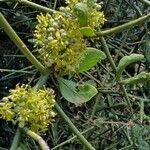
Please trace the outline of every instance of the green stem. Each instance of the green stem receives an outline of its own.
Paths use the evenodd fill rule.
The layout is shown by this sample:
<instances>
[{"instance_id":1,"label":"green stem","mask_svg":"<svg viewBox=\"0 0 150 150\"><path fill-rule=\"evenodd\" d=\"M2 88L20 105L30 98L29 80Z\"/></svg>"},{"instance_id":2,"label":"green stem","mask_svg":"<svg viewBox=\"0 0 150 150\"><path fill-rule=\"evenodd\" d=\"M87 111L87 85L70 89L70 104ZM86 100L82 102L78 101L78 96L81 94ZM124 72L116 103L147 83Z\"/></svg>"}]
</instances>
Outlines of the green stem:
<instances>
[{"instance_id":1,"label":"green stem","mask_svg":"<svg viewBox=\"0 0 150 150\"><path fill-rule=\"evenodd\" d=\"M42 75L41 75L38 81L34 87L32 88L37 91L38 89L42 88L42 87L46 82L49 76L49 74L45 75L44 76Z\"/></svg>"},{"instance_id":2,"label":"green stem","mask_svg":"<svg viewBox=\"0 0 150 150\"><path fill-rule=\"evenodd\" d=\"M109 62L111 66L111 68L112 68L114 73L116 73L116 66L110 53L109 49L105 40L104 37L100 37L100 39L101 43L106 55Z\"/></svg>"},{"instance_id":3,"label":"green stem","mask_svg":"<svg viewBox=\"0 0 150 150\"><path fill-rule=\"evenodd\" d=\"M25 71L21 70L9 69L0 69L0 72L7 72L16 73L20 73L33 74L33 71Z\"/></svg>"},{"instance_id":4,"label":"green stem","mask_svg":"<svg viewBox=\"0 0 150 150\"><path fill-rule=\"evenodd\" d=\"M58 149L60 147L68 143L77 138L77 136L73 136L73 137L57 145L50 150L53 150ZM86 133L94 128L94 126L91 127L86 130L80 133L82 133L82 134Z\"/></svg>"},{"instance_id":5,"label":"green stem","mask_svg":"<svg viewBox=\"0 0 150 150\"><path fill-rule=\"evenodd\" d=\"M25 128L22 129L24 133L25 133L30 137L34 139L40 146L42 150L50 150L47 144L43 139L43 138L34 132Z\"/></svg>"},{"instance_id":6,"label":"green stem","mask_svg":"<svg viewBox=\"0 0 150 150\"><path fill-rule=\"evenodd\" d=\"M141 101L140 104L140 123L142 124L143 123L144 113L144 101Z\"/></svg>"},{"instance_id":7,"label":"green stem","mask_svg":"<svg viewBox=\"0 0 150 150\"><path fill-rule=\"evenodd\" d=\"M146 15L134 20L119 26L113 28L98 32L96 35L97 36L102 37L100 36L105 36L110 35L121 32L125 30L127 30L137 25L143 24L143 23L147 22L150 18L150 13Z\"/></svg>"},{"instance_id":8,"label":"green stem","mask_svg":"<svg viewBox=\"0 0 150 150\"><path fill-rule=\"evenodd\" d=\"M150 1L148 0L140 0L141 2L149 6L150 6Z\"/></svg>"},{"instance_id":9,"label":"green stem","mask_svg":"<svg viewBox=\"0 0 150 150\"><path fill-rule=\"evenodd\" d=\"M18 128L14 137L13 140L10 150L16 150L18 146L20 138L21 133L20 135L20 129Z\"/></svg>"},{"instance_id":10,"label":"green stem","mask_svg":"<svg viewBox=\"0 0 150 150\"><path fill-rule=\"evenodd\" d=\"M129 108L129 109L133 115L133 111L132 106L130 100L130 99L124 85L121 83L119 83L124 97ZM120 82L120 81L119 80L119 82Z\"/></svg>"},{"instance_id":11,"label":"green stem","mask_svg":"<svg viewBox=\"0 0 150 150\"><path fill-rule=\"evenodd\" d=\"M129 145L127 146L126 146L120 149L121 150L125 150L129 149L134 145Z\"/></svg>"},{"instance_id":12,"label":"green stem","mask_svg":"<svg viewBox=\"0 0 150 150\"><path fill-rule=\"evenodd\" d=\"M40 5L33 2L31 2L27 0L12 0L15 1L21 4L24 4L32 8L45 12L47 12L52 13L57 11Z\"/></svg>"},{"instance_id":13,"label":"green stem","mask_svg":"<svg viewBox=\"0 0 150 150\"><path fill-rule=\"evenodd\" d=\"M97 110L97 107L100 101L100 99L102 95L103 94L99 93L96 98L95 103L93 107L93 109L90 117L88 121L88 123L93 119L95 114Z\"/></svg>"},{"instance_id":14,"label":"green stem","mask_svg":"<svg viewBox=\"0 0 150 150\"><path fill-rule=\"evenodd\" d=\"M16 45L26 57L41 73L42 74L47 74L48 70L37 60L26 46L16 33L10 25L0 11L0 27L2 27L9 37Z\"/></svg>"},{"instance_id":15,"label":"green stem","mask_svg":"<svg viewBox=\"0 0 150 150\"><path fill-rule=\"evenodd\" d=\"M104 37L100 37L100 40L103 48L107 57L112 69L113 69L113 70L116 75L116 66L110 53L109 49L105 40ZM120 82L120 78L117 82L119 83L122 90L123 95L125 99L130 111L132 112L130 113L133 113L132 106L129 98L125 88L123 84L121 83Z\"/></svg>"},{"instance_id":16,"label":"green stem","mask_svg":"<svg viewBox=\"0 0 150 150\"><path fill-rule=\"evenodd\" d=\"M85 138L79 131L71 121L61 108L56 102L55 107L56 109L61 116L67 123L70 128L76 135L80 140L85 147L89 150L95 150L95 149Z\"/></svg>"}]
</instances>

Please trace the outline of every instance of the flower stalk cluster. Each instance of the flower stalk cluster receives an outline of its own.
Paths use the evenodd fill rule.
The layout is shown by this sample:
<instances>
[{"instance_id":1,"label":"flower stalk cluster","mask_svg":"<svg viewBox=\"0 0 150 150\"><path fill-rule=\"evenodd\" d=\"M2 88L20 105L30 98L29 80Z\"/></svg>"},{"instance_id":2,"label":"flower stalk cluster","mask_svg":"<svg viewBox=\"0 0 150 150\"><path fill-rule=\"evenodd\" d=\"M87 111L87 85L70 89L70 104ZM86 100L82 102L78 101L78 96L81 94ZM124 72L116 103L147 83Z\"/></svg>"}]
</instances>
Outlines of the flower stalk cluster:
<instances>
[{"instance_id":1,"label":"flower stalk cluster","mask_svg":"<svg viewBox=\"0 0 150 150\"><path fill-rule=\"evenodd\" d=\"M29 85L24 85L24 84L20 86L18 84L15 89L11 90L10 89L10 94L6 97L3 98L0 104L0 117L6 120L7 121L11 121L15 124L18 124L20 128L26 127L35 132L45 132L47 129L49 124L51 124L54 120L55 114L53 110L51 109L54 107L55 101L54 96L55 98L54 93L52 89L41 89L37 91L33 90Z\"/></svg>"}]
</instances>

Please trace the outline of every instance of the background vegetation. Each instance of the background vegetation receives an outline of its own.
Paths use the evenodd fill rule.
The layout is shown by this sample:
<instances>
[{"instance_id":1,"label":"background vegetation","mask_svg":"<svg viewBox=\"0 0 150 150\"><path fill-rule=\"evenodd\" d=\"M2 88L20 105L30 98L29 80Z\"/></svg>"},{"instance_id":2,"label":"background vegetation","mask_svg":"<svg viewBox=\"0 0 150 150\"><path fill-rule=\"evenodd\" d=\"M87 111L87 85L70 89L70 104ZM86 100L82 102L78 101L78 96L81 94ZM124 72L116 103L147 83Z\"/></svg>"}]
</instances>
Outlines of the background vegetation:
<instances>
[{"instance_id":1,"label":"background vegetation","mask_svg":"<svg viewBox=\"0 0 150 150\"><path fill-rule=\"evenodd\" d=\"M64 100L60 94L57 84L54 77L51 75L47 82L47 86L53 88L57 96L57 100L64 111L69 117L78 129L83 132L85 137L97 150L102 149L106 150L113 149L125 149L150 150L150 116L150 83L143 84L125 85L132 106L133 112L131 113L129 107L123 97L122 91L119 85L115 83L113 70L110 65L107 58L87 72L76 75L74 79L79 83L86 81L90 82L97 87L98 93L91 101L77 106ZM139 25L119 33L106 36L106 40L112 57L115 64L118 65L119 61L123 56L130 55L134 53L145 55L146 60L128 66L123 73L123 78L130 77L139 74L141 71L150 72L150 35L149 30L150 26L150 22L146 21L143 25ZM0 28L0 99L8 95L8 90L14 88L17 83L27 83L34 85L39 77L39 73L24 56L15 45L8 37L4 31ZM0 10L4 15L13 28L33 53L36 54L36 53L33 47L33 40L32 42L34 28L37 23L36 16L40 11L31 8L18 2L1 0L0 3ZM105 0L103 2L102 9L104 12L106 20L102 29L112 28L150 13L150 5L149 1L139 0ZM61 117L57 115L52 126L49 127L48 131L44 134L42 136L48 144L51 149L64 150L72 150L81 149L84 147L70 130L67 125ZM0 122L0 149L9 149L16 131L16 126L1 119ZM65 6L64 1L58 0L32 0L36 3L56 10L61 6ZM39 149L35 142L31 139L25 136L24 135L21 139L24 149L35 150ZM98 38L93 38L88 40L89 46L103 50L103 46Z\"/></svg>"}]
</instances>

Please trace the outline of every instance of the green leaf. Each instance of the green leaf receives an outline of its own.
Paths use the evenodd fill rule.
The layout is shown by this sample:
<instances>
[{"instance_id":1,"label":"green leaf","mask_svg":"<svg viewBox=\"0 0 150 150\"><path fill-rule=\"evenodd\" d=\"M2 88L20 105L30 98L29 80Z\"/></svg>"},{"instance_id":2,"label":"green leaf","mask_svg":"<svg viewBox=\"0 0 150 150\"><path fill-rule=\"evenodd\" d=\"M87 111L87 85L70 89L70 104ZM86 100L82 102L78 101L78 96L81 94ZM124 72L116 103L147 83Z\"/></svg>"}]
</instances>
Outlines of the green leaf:
<instances>
[{"instance_id":1,"label":"green leaf","mask_svg":"<svg viewBox=\"0 0 150 150\"><path fill-rule=\"evenodd\" d=\"M89 27L84 27L80 28L80 30L83 36L87 37L91 37L95 36L95 34L93 30Z\"/></svg>"},{"instance_id":2,"label":"green leaf","mask_svg":"<svg viewBox=\"0 0 150 150\"><path fill-rule=\"evenodd\" d=\"M64 78L59 78L58 80L59 86L61 93L66 100L72 103L79 104L89 101L92 98L97 94L97 89L93 86L89 84L81 84L79 85L74 82L70 80L62 79Z\"/></svg>"},{"instance_id":3,"label":"green leaf","mask_svg":"<svg viewBox=\"0 0 150 150\"><path fill-rule=\"evenodd\" d=\"M150 82L150 73L142 72L140 74L136 75L133 77L126 79L122 80L122 83L125 84L135 84L143 83L147 82L145 83Z\"/></svg>"},{"instance_id":4,"label":"green leaf","mask_svg":"<svg viewBox=\"0 0 150 150\"><path fill-rule=\"evenodd\" d=\"M137 150L149 150L150 148L149 142L148 144L146 141L142 140L140 140L139 144L138 142Z\"/></svg>"},{"instance_id":5,"label":"green leaf","mask_svg":"<svg viewBox=\"0 0 150 150\"><path fill-rule=\"evenodd\" d=\"M132 140L134 145L136 145L138 142L138 138L139 140L142 136L141 133L141 129L139 125L135 124L131 129L131 140Z\"/></svg>"},{"instance_id":6,"label":"green leaf","mask_svg":"<svg viewBox=\"0 0 150 150\"><path fill-rule=\"evenodd\" d=\"M141 129L139 125L137 124L135 124L131 129L131 135L132 139L138 140L136 139L140 138L138 137L141 136Z\"/></svg>"},{"instance_id":7,"label":"green leaf","mask_svg":"<svg viewBox=\"0 0 150 150\"><path fill-rule=\"evenodd\" d=\"M78 72L82 72L86 71L90 69L94 66L100 61L106 58L106 57L105 53L100 50L94 48L88 47L84 57L79 66Z\"/></svg>"},{"instance_id":8,"label":"green leaf","mask_svg":"<svg viewBox=\"0 0 150 150\"><path fill-rule=\"evenodd\" d=\"M78 18L78 20L81 26L84 27L82 26L87 26L88 24L88 9L86 4L82 3L77 3L74 7L73 12L74 10L74 12Z\"/></svg>"},{"instance_id":9,"label":"green leaf","mask_svg":"<svg viewBox=\"0 0 150 150\"><path fill-rule=\"evenodd\" d=\"M128 65L136 62L144 59L144 55L140 54L132 54L128 56L124 56L120 61L118 66L116 70L116 78L119 79L121 77L122 73L124 70Z\"/></svg>"}]
</instances>

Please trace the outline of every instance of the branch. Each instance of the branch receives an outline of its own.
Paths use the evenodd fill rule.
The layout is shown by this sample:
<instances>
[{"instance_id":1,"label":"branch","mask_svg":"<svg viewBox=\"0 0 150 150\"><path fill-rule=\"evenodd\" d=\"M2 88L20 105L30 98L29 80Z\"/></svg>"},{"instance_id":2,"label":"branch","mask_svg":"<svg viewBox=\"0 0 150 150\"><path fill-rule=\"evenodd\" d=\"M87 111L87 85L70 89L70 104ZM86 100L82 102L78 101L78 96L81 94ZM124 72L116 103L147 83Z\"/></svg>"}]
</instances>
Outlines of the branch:
<instances>
[{"instance_id":1,"label":"branch","mask_svg":"<svg viewBox=\"0 0 150 150\"><path fill-rule=\"evenodd\" d=\"M14 137L13 140L10 150L16 150L18 146L20 138L21 133L20 135L20 129L18 128Z\"/></svg>"},{"instance_id":2,"label":"branch","mask_svg":"<svg viewBox=\"0 0 150 150\"><path fill-rule=\"evenodd\" d=\"M27 0L12 0L15 1L18 3L26 5L30 7L44 12L47 12L52 13L57 11L52 9L51 9L47 7L45 7L41 5L37 4L33 2L31 2Z\"/></svg>"},{"instance_id":3,"label":"branch","mask_svg":"<svg viewBox=\"0 0 150 150\"><path fill-rule=\"evenodd\" d=\"M36 59L27 47L16 33L5 18L0 11L0 27L2 27L9 37L16 45L26 57L41 73L42 74L47 74L48 70Z\"/></svg>"},{"instance_id":4,"label":"branch","mask_svg":"<svg viewBox=\"0 0 150 150\"><path fill-rule=\"evenodd\" d=\"M141 2L149 6L150 6L150 1L148 0L140 0Z\"/></svg>"},{"instance_id":5,"label":"branch","mask_svg":"<svg viewBox=\"0 0 150 150\"><path fill-rule=\"evenodd\" d=\"M125 30L127 30L137 25L143 24L144 23L148 21L149 21L150 17L150 13L146 15L134 20L119 26L106 30L102 31L97 33L96 36L98 36L98 37L110 35L121 32Z\"/></svg>"},{"instance_id":6,"label":"branch","mask_svg":"<svg viewBox=\"0 0 150 150\"><path fill-rule=\"evenodd\" d=\"M104 37L100 37L100 40L105 53L110 64L111 68L112 68L114 73L116 74L116 66L112 57L110 53L109 49L105 40ZM124 97L128 106L131 113L133 113L133 111L131 103L126 90L123 84L121 83L120 82L120 78L117 82L119 83Z\"/></svg>"},{"instance_id":7,"label":"branch","mask_svg":"<svg viewBox=\"0 0 150 150\"><path fill-rule=\"evenodd\" d=\"M43 139L43 138L34 132L25 128L22 128L22 131L28 135L30 137L36 141L40 146L42 150L50 150L47 144Z\"/></svg>"},{"instance_id":8,"label":"branch","mask_svg":"<svg viewBox=\"0 0 150 150\"><path fill-rule=\"evenodd\" d=\"M61 116L68 125L73 132L80 140L87 149L88 150L95 150L95 149L85 138L79 131L71 121L61 108L56 102L55 107L56 109L59 114L60 116L61 114Z\"/></svg>"}]
</instances>

